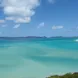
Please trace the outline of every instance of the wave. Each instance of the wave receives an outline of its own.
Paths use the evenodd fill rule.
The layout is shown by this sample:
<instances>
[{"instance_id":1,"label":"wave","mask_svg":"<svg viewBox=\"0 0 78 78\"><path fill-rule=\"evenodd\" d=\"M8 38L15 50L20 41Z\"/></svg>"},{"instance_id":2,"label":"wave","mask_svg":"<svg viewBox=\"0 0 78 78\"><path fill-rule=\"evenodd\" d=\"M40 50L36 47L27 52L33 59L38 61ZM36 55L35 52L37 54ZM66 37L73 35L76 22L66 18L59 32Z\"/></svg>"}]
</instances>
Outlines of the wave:
<instances>
[{"instance_id":1,"label":"wave","mask_svg":"<svg viewBox=\"0 0 78 78\"><path fill-rule=\"evenodd\" d=\"M77 42L78 42L78 39L74 40Z\"/></svg>"}]
</instances>

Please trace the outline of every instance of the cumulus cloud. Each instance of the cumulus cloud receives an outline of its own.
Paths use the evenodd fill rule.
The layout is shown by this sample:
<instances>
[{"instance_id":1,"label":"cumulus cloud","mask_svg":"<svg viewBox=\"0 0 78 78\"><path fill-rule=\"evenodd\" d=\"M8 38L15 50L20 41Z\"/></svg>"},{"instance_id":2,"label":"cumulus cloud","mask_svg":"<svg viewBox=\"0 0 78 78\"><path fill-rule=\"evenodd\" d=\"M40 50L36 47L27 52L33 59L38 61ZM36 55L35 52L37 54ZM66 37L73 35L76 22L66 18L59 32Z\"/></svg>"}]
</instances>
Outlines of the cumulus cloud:
<instances>
[{"instance_id":1,"label":"cumulus cloud","mask_svg":"<svg viewBox=\"0 0 78 78\"><path fill-rule=\"evenodd\" d=\"M6 17L5 20L15 20L15 18L13 17Z\"/></svg>"},{"instance_id":2,"label":"cumulus cloud","mask_svg":"<svg viewBox=\"0 0 78 78\"><path fill-rule=\"evenodd\" d=\"M0 23L5 23L5 20L2 20L1 18Z\"/></svg>"},{"instance_id":3,"label":"cumulus cloud","mask_svg":"<svg viewBox=\"0 0 78 78\"><path fill-rule=\"evenodd\" d=\"M20 23L18 22L23 23L28 23L32 20L31 19L30 17L25 17L27 18L19 18L15 20L16 23Z\"/></svg>"},{"instance_id":4,"label":"cumulus cloud","mask_svg":"<svg viewBox=\"0 0 78 78\"><path fill-rule=\"evenodd\" d=\"M16 23L28 23L32 20L31 19L30 17L17 17L19 18L11 17L7 17L4 19L8 20L13 21Z\"/></svg>"},{"instance_id":5,"label":"cumulus cloud","mask_svg":"<svg viewBox=\"0 0 78 78\"><path fill-rule=\"evenodd\" d=\"M37 8L39 5L39 0L3 0L2 2L4 9L4 14L5 14L10 17L6 18L6 20L16 20L16 22L26 22L26 23L30 22L31 18L35 13L36 6Z\"/></svg>"},{"instance_id":6,"label":"cumulus cloud","mask_svg":"<svg viewBox=\"0 0 78 78\"><path fill-rule=\"evenodd\" d=\"M20 24L16 24L13 28L19 28L20 26Z\"/></svg>"},{"instance_id":7,"label":"cumulus cloud","mask_svg":"<svg viewBox=\"0 0 78 78\"><path fill-rule=\"evenodd\" d=\"M52 26L52 28L53 30L60 29L64 28L64 26Z\"/></svg>"},{"instance_id":8,"label":"cumulus cloud","mask_svg":"<svg viewBox=\"0 0 78 78\"><path fill-rule=\"evenodd\" d=\"M45 26L45 23L43 22L39 24L37 28L39 29L40 28Z\"/></svg>"}]
</instances>

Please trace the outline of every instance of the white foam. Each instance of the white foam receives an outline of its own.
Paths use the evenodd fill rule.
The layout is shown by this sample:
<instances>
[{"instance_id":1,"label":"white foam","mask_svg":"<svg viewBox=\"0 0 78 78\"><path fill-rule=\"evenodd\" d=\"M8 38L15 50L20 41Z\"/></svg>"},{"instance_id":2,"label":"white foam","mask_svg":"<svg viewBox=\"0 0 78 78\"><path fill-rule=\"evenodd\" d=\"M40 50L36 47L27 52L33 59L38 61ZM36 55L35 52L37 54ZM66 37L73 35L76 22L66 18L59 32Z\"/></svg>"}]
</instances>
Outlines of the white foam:
<instances>
[{"instance_id":1,"label":"white foam","mask_svg":"<svg viewBox=\"0 0 78 78\"><path fill-rule=\"evenodd\" d=\"M78 39L74 40L77 42L78 42Z\"/></svg>"}]
</instances>

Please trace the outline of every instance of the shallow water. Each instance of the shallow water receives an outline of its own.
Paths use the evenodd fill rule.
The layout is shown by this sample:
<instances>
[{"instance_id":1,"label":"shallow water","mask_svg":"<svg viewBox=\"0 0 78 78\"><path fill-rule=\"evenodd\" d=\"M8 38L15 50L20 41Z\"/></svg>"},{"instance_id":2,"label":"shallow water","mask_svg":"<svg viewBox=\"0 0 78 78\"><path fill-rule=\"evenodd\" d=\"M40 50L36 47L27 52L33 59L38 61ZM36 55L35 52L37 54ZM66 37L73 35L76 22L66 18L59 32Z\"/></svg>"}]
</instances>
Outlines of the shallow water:
<instances>
[{"instance_id":1,"label":"shallow water","mask_svg":"<svg viewBox=\"0 0 78 78\"><path fill-rule=\"evenodd\" d=\"M56 38L54 39L32 39L16 40L0 40L0 78L44 78L51 75L56 74L63 74L69 72L78 72L78 43L77 38Z\"/></svg>"}]
</instances>

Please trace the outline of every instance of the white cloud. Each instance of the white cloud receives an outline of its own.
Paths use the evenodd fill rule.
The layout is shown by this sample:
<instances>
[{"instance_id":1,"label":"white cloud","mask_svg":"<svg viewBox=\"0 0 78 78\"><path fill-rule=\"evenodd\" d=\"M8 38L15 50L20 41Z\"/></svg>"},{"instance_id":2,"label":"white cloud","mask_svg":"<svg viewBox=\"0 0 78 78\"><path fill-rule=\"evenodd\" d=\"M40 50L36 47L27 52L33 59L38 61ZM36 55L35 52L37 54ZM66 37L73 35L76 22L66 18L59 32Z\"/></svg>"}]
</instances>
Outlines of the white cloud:
<instances>
[{"instance_id":1,"label":"white cloud","mask_svg":"<svg viewBox=\"0 0 78 78\"><path fill-rule=\"evenodd\" d=\"M13 28L19 28L20 26L20 24L16 24Z\"/></svg>"},{"instance_id":2,"label":"white cloud","mask_svg":"<svg viewBox=\"0 0 78 78\"><path fill-rule=\"evenodd\" d=\"M43 22L42 23L41 22L37 28L38 28L38 29L45 26L45 23Z\"/></svg>"},{"instance_id":3,"label":"white cloud","mask_svg":"<svg viewBox=\"0 0 78 78\"><path fill-rule=\"evenodd\" d=\"M56 1L57 0L48 0L49 3L54 4Z\"/></svg>"},{"instance_id":4,"label":"white cloud","mask_svg":"<svg viewBox=\"0 0 78 78\"><path fill-rule=\"evenodd\" d=\"M5 20L2 20L1 18L0 23L5 23Z\"/></svg>"},{"instance_id":5,"label":"white cloud","mask_svg":"<svg viewBox=\"0 0 78 78\"><path fill-rule=\"evenodd\" d=\"M27 18L19 18L14 21L17 23L28 23L32 20L31 19L30 17L25 17Z\"/></svg>"},{"instance_id":6,"label":"white cloud","mask_svg":"<svg viewBox=\"0 0 78 78\"><path fill-rule=\"evenodd\" d=\"M64 26L52 26L52 28L53 30L60 29L64 28Z\"/></svg>"},{"instance_id":7,"label":"white cloud","mask_svg":"<svg viewBox=\"0 0 78 78\"><path fill-rule=\"evenodd\" d=\"M15 18L17 17L7 17L4 19L8 20L13 21L16 23L28 23L32 20L31 19L30 17L22 17L24 18L20 17Z\"/></svg>"},{"instance_id":8,"label":"white cloud","mask_svg":"<svg viewBox=\"0 0 78 78\"><path fill-rule=\"evenodd\" d=\"M35 13L35 8L39 6L39 0L3 0L2 2L4 9L4 14L8 15L9 17L5 19L7 20L11 20L15 19L17 21L18 19L18 22L27 22L26 23L30 22L31 18ZM20 21L20 20L21 20L22 21ZM25 20L26 20L27 21L25 21Z\"/></svg>"},{"instance_id":9,"label":"white cloud","mask_svg":"<svg viewBox=\"0 0 78 78\"><path fill-rule=\"evenodd\" d=\"M15 18L13 17L6 17L5 20L15 20Z\"/></svg>"}]
</instances>

